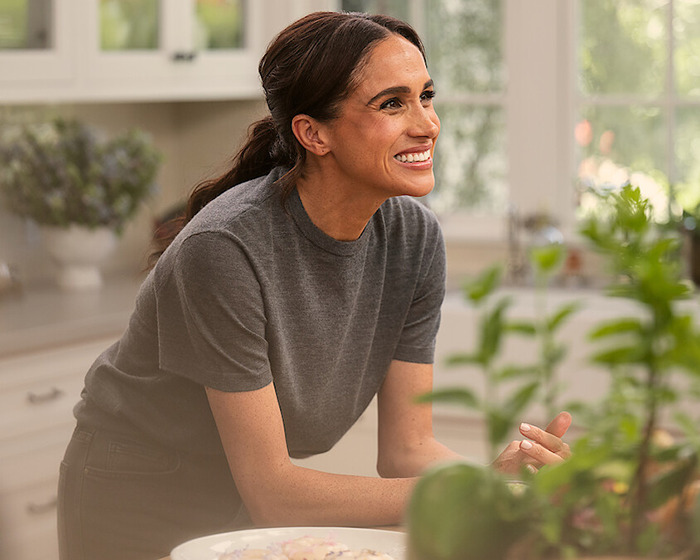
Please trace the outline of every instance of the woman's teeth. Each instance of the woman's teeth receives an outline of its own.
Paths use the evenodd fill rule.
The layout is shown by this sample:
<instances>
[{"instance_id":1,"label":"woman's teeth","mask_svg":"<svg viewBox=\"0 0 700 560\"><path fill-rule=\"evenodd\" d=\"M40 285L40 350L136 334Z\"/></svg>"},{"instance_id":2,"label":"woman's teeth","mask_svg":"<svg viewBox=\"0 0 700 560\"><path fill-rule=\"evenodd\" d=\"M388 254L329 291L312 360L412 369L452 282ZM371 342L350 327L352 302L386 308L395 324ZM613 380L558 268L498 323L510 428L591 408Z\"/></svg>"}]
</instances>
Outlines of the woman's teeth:
<instances>
[{"instance_id":1,"label":"woman's teeth","mask_svg":"<svg viewBox=\"0 0 700 560\"><path fill-rule=\"evenodd\" d=\"M403 154L399 154L394 156L394 158L403 163L422 162L430 159L430 150L425 150L427 151L421 153Z\"/></svg>"}]
</instances>

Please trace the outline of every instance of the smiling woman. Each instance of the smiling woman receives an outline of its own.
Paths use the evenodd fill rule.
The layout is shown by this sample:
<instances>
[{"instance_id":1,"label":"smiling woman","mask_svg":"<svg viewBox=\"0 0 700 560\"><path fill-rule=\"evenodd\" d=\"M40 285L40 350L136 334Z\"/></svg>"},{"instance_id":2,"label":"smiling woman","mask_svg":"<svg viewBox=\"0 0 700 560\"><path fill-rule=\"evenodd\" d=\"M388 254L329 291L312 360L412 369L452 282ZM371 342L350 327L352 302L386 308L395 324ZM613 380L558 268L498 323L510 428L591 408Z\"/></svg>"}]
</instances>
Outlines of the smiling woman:
<instances>
[{"instance_id":1,"label":"smiling woman","mask_svg":"<svg viewBox=\"0 0 700 560\"><path fill-rule=\"evenodd\" d=\"M77 427L60 470L59 517L61 560L137 560L163 556L176 545L193 537L251 526L324 525L374 526L399 524L418 475L434 462L457 459L457 455L434 439L430 406L417 404L415 397L431 390L435 341L445 289L445 247L435 215L414 199L433 189L432 156L440 126L432 104L433 90L420 39L409 25L390 17L322 12L308 15L282 31L270 45L259 67L270 115L252 126L250 136L225 175L199 185L190 197L185 223L176 228L141 288L130 323L121 340L100 355L87 374L81 402L76 406ZM298 466L291 459L327 452L352 426L376 395L378 399L378 477L338 475ZM561 439L571 419L562 415L548 433L534 428L527 433L532 444L512 443L496 462L500 470L516 472L523 463L538 465L563 460Z\"/></svg>"}]
</instances>

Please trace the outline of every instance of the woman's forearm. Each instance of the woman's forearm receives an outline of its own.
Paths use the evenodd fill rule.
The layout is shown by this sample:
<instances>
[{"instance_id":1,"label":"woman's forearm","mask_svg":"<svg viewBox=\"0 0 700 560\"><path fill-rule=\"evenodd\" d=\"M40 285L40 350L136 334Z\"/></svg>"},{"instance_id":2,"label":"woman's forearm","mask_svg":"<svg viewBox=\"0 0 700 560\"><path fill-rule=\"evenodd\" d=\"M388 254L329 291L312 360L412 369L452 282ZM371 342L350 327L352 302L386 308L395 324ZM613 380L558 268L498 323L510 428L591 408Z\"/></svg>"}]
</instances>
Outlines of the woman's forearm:
<instances>
[{"instance_id":1,"label":"woman's forearm","mask_svg":"<svg viewBox=\"0 0 700 560\"><path fill-rule=\"evenodd\" d=\"M248 485L243 497L252 519L256 525L265 526L314 525L337 526L376 526L401 524L405 510L415 483L416 478L381 478L328 473L295 465L291 463L274 472L266 468L264 476Z\"/></svg>"}]
</instances>

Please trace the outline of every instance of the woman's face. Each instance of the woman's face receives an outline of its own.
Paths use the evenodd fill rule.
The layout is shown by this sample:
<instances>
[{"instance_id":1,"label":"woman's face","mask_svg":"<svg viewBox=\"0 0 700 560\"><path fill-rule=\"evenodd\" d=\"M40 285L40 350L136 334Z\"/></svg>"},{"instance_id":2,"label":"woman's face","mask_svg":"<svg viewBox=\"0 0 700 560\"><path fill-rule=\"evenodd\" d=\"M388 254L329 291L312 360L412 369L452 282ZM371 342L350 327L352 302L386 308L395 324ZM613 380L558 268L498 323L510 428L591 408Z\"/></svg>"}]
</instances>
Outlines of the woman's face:
<instances>
[{"instance_id":1,"label":"woman's face","mask_svg":"<svg viewBox=\"0 0 700 560\"><path fill-rule=\"evenodd\" d=\"M433 152L440 128L440 122L433 106L434 88L420 51L409 41L395 34L376 45L358 76L358 86L342 104L339 117L326 124L332 161L339 179L355 193L363 192L380 200L397 195L424 196L434 187Z\"/></svg>"}]
</instances>

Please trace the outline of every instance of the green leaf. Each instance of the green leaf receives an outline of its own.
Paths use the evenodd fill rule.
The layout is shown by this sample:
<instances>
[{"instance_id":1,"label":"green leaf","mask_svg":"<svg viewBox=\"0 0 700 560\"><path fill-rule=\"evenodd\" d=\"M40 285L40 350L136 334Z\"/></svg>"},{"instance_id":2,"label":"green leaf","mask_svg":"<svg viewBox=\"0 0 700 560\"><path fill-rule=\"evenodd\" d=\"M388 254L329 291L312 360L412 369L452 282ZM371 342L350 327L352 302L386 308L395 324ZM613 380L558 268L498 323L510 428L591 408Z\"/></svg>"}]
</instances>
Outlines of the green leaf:
<instances>
[{"instance_id":1,"label":"green leaf","mask_svg":"<svg viewBox=\"0 0 700 560\"><path fill-rule=\"evenodd\" d=\"M644 353L638 346L622 346L595 353L592 358L595 363L604 364L610 366L617 366L627 364L632 364L639 363L644 355Z\"/></svg>"},{"instance_id":2,"label":"green leaf","mask_svg":"<svg viewBox=\"0 0 700 560\"><path fill-rule=\"evenodd\" d=\"M515 421L515 418L507 415L503 411L497 410L489 410L486 415L488 430L488 436L489 442L493 445L498 445L504 441Z\"/></svg>"},{"instance_id":3,"label":"green leaf","mask_svg":"<svg viewBox=\"0 0 700 560\"><path fill-rule=\"evenodd\" d=\"M552 243L547 245L532 248L529 253L529 259L535 270L539 275L548 276L552 274L560 266L564 259L565 249L563 245L556 243Z\"/></svg>"},{"instance_id":4,"label":"green leaf","mask_svg":"<svg viewBox=\"0 0 700 560\"><path fill-rule=\"evenodd\" d=\"M514 379L520 377L524 377L537 375L541 369L539 365L520 366L516 365L508 365L499 369L495 376L497 380L504 381Z\"/></svg>"},{"instance_id":5,"label":"green leaf","mask_svg":"<svg viewBox=\"0 0 700 560\"><path fill-rule=\"evenodd\" d=\"M416 402L421 403L436 402L454 404L462 406L469 409L479 409L479 400L472 391L466 388L446 388L444 389L437 389L429 393L421 395L416 398Z\"/></svg>"},{"instance_id":6,"label":"green leaf","mask_svg":"<svg viewBox=\"0 0 700 560\"><path fill-rule=\"evenodd\" d=\"M447 357L445 361L446 365L450 366L461 365L470 365L475 364L482 365L481 356L476 354L464 353L456 353L458 354L453 354Z\"/></svg>"},{"instance_id":7,"label":"green leaf","mask_svg":"<svg viewBox=\"0 0 700 560\"><path fill-rule=\"evenodd\" d=\"M517 390L507 401L504 406L507 415L513 418L517 416L529 405L537 391L540 382L533 382Z\"/></svg>"},{"instance_id":8,"label":"green leaf","mask_svg":"<svg viewBox=\"0 0 700 560\"><path fill-rule=\"evenodd\" d=\"M463 292L467 298L475 304L479 304L494 292L501 282L503 271L501 265L495 265L487 269L476 278L463 284Z\"/></svg>"},{"instance_id":9,"label":"green leaf","mask_svg":"<svg viewBox=\"0 0 700 560\"><path fill-rule=\"evenodd\" d=\"M508 321L504 326L506 331L529 336L533 336L537 334L537 330L536 327L532 321L527 321L523 320L521 321Z\"/></svg>"},{"instance_id":10,"label":"green leaf","mask_svg":"<svg viewBox=\"0 0 700 560\"><path fill-rule=\"evenodd\" d=\"M642 332L643 327L639 319L635 318L627 317L604 322L599 325L589 333L589 339L594 340L603 338L608 336L629 333L638 334Z\"/></svg>"},{"instance_id":11,"label":"green leaf","mask_svg":"<svg viewBox=\"0 0 700 560\"><path fill-rule=\"evenodd\" d=\"M549 332L553 332L567 319L574 313L579 310L581 306L581 302L571 302L560 307L549 319L547 323L547 328Z\"/></svg>"},{"instance_id":12,"label":"green leaf","mask_svg":"<svg viewBox=\"0 0 700 560\"><path fill-rule=\"evenodd\" d=\"M490 363L495 356L500 352L502 335L504 331L504 321L503 317L506 310L511 304L511 297L502 297L495 305L491 312L482 317L480 332L480 341L481 347L479 353L483 364Z\"/></svg>"}]
</instances>

